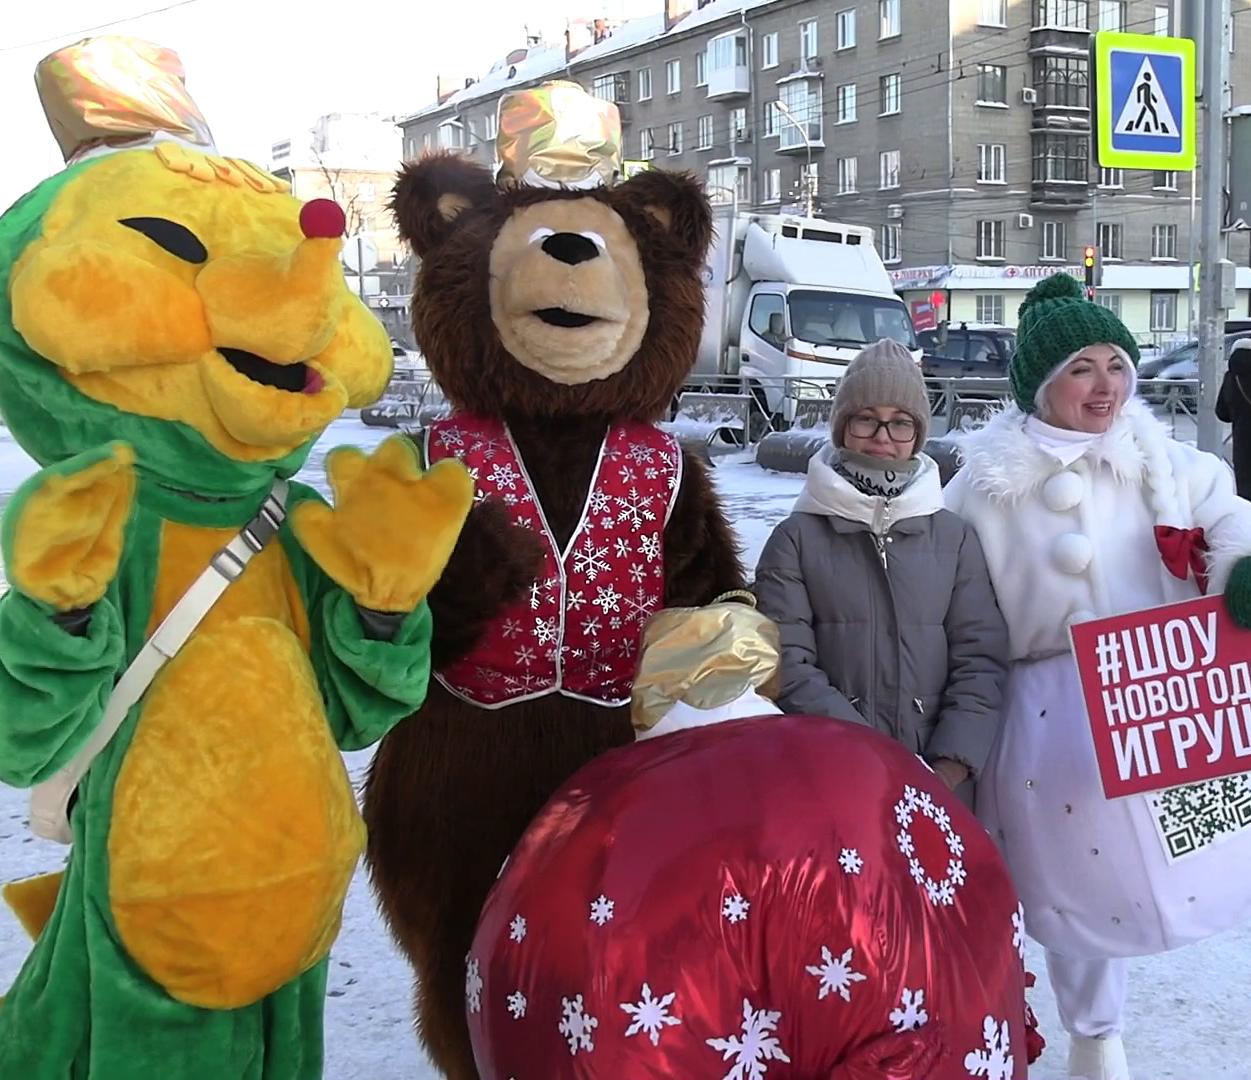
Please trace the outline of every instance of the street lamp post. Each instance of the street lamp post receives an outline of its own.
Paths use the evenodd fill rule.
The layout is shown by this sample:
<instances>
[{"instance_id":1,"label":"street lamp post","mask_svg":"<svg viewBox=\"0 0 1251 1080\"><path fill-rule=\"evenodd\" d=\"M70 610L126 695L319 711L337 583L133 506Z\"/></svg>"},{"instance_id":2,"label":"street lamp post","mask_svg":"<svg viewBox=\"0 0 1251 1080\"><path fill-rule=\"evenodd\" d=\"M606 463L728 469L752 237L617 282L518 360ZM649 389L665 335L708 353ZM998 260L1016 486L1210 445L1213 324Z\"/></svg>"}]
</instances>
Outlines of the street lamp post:
<instances>
[{"instance_id":1,"label":"street lamp post","mask_svg":"<svg viewBox=\"0 0 1251 1080\"><path fill-rule=\"evenodd\" d=\"M806 150L805 190L806 196L806 216L813 217L813 188L811 167L812 163L812 143L807 130L795 117L789 108L779 100L774 103L779 112L803 137Z\"/></svg>"}]
</instances>

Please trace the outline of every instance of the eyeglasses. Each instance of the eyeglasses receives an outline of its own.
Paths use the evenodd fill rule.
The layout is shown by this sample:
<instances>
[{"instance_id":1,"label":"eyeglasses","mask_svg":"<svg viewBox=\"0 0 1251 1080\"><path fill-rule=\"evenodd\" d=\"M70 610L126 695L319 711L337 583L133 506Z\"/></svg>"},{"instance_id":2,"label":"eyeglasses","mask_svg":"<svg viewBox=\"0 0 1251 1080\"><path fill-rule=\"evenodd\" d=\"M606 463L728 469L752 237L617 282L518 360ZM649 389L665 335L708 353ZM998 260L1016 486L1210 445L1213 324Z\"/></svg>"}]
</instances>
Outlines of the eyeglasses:
<instances>
[{"instance_id":1,"label":"eyeglasses","mask_svg":"<svg viewBox=\"0 0 1251 1080\"><path fill-rule=\"evenodd\" d=\"M849 433L858 438L868 440L875 439L879 430L886 429L890 440L897 443L906 443L916 438L916 424L909 418L898 418L887 421L879 420L873 417L853 417L848 423L847 428Z\"/></svg>"}]
</instances>

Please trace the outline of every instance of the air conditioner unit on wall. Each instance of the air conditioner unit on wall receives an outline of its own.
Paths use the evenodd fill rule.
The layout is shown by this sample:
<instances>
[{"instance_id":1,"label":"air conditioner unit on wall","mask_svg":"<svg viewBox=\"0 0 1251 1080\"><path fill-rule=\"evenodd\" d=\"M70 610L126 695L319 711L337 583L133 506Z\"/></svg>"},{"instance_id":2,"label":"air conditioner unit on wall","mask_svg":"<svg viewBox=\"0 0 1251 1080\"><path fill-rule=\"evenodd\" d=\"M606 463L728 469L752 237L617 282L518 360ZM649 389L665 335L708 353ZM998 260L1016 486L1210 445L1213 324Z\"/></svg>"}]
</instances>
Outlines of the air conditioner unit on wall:
<instances>
[{"instance_id":1,"label":"air conditioner unit on wall","mask_svg":"<svg viewBox=\"0 0 1251 1080\"><path fill-rule=\"evenodd\" d=\"M894 220L898 220L904 218L905 208L901 205L897 204L893 204L887 207L887 218Z\"/></svg>"},{"instance_id":2,"label":"air conditioner unit on wall","mask_svg":"<svg viewBox=\"0 0 1251 1080\"><path fill-rule=\"evenodd\" d=\"M1023 87L1021 93L1021 99L1023 104L1032 105L1037 103L1037 91L1032 87Z\"/></svg>"},{"instance_id":3,"label":"air conditioner unit on wall","mask_svg":"<svg viewBox=\"0 0 1251 1080\"><path fill-rule=\"evenodd\" d=\"M1017 227L1020 229L1028 229L1033 227L1034 221L1033 215L1029 213L1019 213L1017 217Z\"/></svg>"}]
</instances>

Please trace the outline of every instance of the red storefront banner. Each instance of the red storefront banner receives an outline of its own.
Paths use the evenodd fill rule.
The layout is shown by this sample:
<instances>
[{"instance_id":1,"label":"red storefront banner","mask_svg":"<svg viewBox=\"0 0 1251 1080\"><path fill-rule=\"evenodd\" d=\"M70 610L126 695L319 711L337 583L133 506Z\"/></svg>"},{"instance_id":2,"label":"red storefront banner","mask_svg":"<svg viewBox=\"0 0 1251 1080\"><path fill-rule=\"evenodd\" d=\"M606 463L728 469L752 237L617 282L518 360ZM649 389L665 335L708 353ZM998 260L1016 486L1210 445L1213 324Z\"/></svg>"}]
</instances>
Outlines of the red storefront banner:
<instances>
[{"instance_id":1,"label":"red storefront banner","mask_svg":"<svg viewBox=\"0 0 1251 1080\"><path fill-rule=\"evenodd\" d=\"M1105 794L1108 799L1169 788L1251 771L1251 632L1239 628L1227 614L1223 597L1213 596L1074 625L1070 630Z\"/></svg>"}]
</instances>

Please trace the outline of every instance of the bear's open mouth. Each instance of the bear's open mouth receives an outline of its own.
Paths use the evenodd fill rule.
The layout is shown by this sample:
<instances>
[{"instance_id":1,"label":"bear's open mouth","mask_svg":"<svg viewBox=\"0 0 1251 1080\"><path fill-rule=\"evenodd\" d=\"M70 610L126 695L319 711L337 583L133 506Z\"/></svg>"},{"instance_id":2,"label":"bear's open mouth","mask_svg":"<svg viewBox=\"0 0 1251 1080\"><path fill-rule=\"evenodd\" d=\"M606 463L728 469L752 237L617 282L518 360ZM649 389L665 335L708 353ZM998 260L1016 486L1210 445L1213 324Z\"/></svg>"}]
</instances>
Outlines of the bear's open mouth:
<instances>
[{"instance_id":1,"label":"bear's open mouth","mask_svg":"<svg viewBox=\"0 0 1251 1080\"><path fill-rule=\"evenodd\" d=\"M566 310L558 307L537 310L532 313L547 325L563 328L580 328L588 326L600 320L596 317Z\"/></svg>"},{"instance_id":2,"label":"bear's open mouth","mask_svg":"<svg viewBox=\"0 0 1251 1080\"><path fill-rule=\"evenodd\" d=\"M220 347L216 350L235 370L251 380L260 384L293 393L317 393L323 386L322 376L304 363L276 364L248 351L237 349Z\"/></svg>"}]
</instances>

